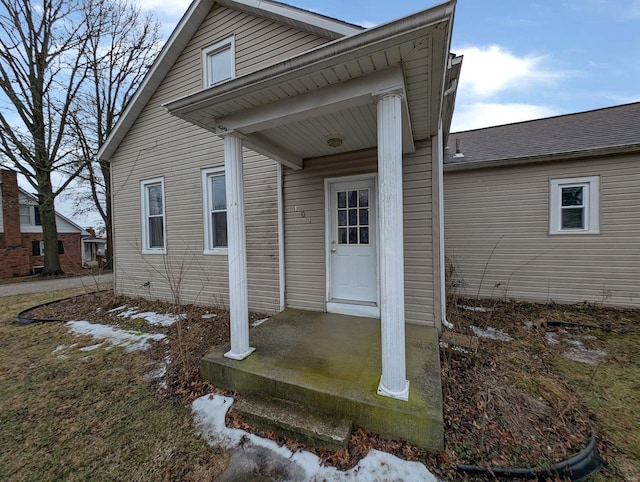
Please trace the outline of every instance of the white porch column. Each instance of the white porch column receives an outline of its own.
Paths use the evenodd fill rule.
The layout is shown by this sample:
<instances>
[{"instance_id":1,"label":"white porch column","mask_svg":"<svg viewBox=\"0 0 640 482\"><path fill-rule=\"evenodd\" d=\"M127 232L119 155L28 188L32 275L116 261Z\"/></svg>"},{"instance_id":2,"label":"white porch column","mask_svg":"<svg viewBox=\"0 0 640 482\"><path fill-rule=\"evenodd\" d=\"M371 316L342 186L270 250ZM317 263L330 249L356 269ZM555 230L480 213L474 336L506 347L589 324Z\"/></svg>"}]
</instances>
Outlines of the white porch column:
<instances>
[{"instance_id":1,"label":"white porch column","mask_svg":"<svg viewBox=\"0 0 640 482\"><path fill-rule=\"evenodd\" d=\"M223 356L237 360L242 360L252 353L256 349L249 346L248 294L247 279L246 243L243 188L243 163L242 142L241 138L232 134L224 136L225 181L226 185L229 280L230 328L231 350Z\"/></svg>"},{"instance_id":2,"label":"white porch column","mask_svg":"<svg viewBox=\"0 0 640 482\"><path fill-rule=\"evenodd\" d=\"M379 219L381 326L382 356L382 374L377 393L382 395L408 401L409 391L409 383L406 376L404 299L403 211L402 172L402 141L401 96L397 93L385 93L379 97L377 102L378 124L378 213Z\"/></svg>"}]
</instances>

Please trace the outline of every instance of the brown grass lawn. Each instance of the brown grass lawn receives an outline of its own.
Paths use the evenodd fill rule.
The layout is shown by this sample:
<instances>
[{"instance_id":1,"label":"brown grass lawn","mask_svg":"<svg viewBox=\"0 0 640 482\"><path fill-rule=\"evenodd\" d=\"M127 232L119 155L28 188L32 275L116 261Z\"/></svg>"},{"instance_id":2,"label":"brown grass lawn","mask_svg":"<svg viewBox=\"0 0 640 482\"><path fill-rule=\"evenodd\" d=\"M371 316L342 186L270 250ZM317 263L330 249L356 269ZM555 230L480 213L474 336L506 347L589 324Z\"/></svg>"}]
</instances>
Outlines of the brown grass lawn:
<instances>
[{"instance_id":1,"label":"brown grass lawn","mask_svg":"<svg viewBox=\"0 0 640 482\"><path fill-rule=\"evenodd\" d=\"M115 325L131 330L162 331L168 343L157 343L149 351L128 353L119 348L79 351L80 347L96 344L95 339L70 335L64 323L55 322L22 326L11 323L20 310L48 301L83 293L83 289L23 296L0 297L0 480L214 480L228 466L229 452L211 447L197 435L190 409L190 401L214 388L199 378L199 359L213 346L228 341L228 313L211 308L181 306L182 321L168 328L150 327L140 318L124 319L109 311L124 304L159 313L176 313L176 307L166 303L120 297L109 293L73 298L32 312L39 318L81 319ZM567 306L509 302L460 300L449 307L449 317L458 333L473 334L470 326L498 329L511 335L511 342L481 338L477 354L441 350L445 413L445 451L432 456L398 441L387 441L356 428L349 449L322 457L328 464L351 468L373 446L406 458L423 461L431 471L445 476L446 480L471 480L455 471L456 463L500 467L543 466L563 460L581 450L594 427L606 468L594 481L640 481L640 310L618 310L589 306ZM592 364L569 360L565 356L577 343L594 352L606 352L606 357ZM161 383L148 374L167 358L171 360ZM457 308L460 303L483 304L486 312ZM245 423L231 418L232 422L251 430ZM252 319L262 318L263 314L251 314ZM551 321L562 322L562 326L552 326Z\"/></svg>"},{"instance_id":2,"label":"brown grass lawn","mask_svg":"<svg viewBox=\"0 0 640 482\"><path fill-rule=\"evenodd\" d=\"M0 480L24 481L71 480L214 480L226 467L228 454L221 449L211 447L197 435L189 406L159 398L151 387L151 381L148 375L153 366L147 354L140 352L127 353L119 348L94 350L90 352L66 350L63 358L53 351L60 345L88 346L96 342L89 337L71 336L63 323L50 323L21 326L11 323L19 311L35 304L84 292L79 290L0 298Z\"/></svg>"}]
</instances>

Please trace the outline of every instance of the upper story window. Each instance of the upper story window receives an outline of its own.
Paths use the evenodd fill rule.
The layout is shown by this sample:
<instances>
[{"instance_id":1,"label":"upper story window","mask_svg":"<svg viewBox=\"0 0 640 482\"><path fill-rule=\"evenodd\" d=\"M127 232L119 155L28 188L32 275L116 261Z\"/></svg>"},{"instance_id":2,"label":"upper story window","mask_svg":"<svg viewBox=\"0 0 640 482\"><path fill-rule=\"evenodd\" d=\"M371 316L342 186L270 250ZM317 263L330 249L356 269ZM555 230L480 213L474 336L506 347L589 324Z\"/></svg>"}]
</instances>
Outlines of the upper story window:
<instances>
[{"instance_id":1,"label":"upper story window","mask_svg":"<svg viewBox=\"0 0 640 482\"><path fill-rule=\"evenodd\" d=\"M235 77L235 53L234 36L224 40L202 50L203 82L203 87L207 88Z\"/></svg>"},{"instance_id":2,"label":"upper story window","mask_svg":"<svg viewBox=\"0 0 640 482\"><path fill-rule=\"evenodd\" d=\"M599 176L550 180L550 234L599 234Z\"/></svg>"},{"instance_id":3,"label":"upper story window","mask_svg":"<svg viewBox=\"0 0 640 482\"><path fill-rule=\"evenodd\" d=\"M19 209L20 219L20 224L27 226L27 225L34 226L41 226L41 220L40 215L39 206L31 205L20 205Z\"/></svg>"},{"instance_id":4,"label":"upper story window","mask_svg":"<svg viewBox=\"0 0 640 482\"><path fill-rule=\"evenodd\" d=\"M141 206L143 227L142 232L143 243L142 248L143 253L150 254L158 253L163 255L166 251L166 230L164 200L164 181L162 177L141 182Z\"/></svg>"},{"instance_id":5,"label":"upper story window","mask_svg":"<svg viewBox=\"0 0 640 482\"><path fill-rule=\"evenodd\" d=\"M202 174L203 191L204 201L203 205L204 211L204 252L207 254L226 253L228 245L227 234L227 219L226 188L224 170L223 168L204 170Z\"/></svg>"}]
</instances>

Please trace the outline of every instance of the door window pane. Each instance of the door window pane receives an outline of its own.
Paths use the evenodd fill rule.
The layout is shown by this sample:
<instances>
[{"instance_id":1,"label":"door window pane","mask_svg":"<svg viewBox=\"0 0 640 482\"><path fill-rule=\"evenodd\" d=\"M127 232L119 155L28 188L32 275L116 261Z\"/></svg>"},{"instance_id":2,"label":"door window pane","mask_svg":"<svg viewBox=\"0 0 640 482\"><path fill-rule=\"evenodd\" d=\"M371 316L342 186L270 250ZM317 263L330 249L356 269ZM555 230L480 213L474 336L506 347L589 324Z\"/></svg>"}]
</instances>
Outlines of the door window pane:
<instances>
[{"instance_id":1,"label":"door window pane","mask_svg":"<svg viewBox=\"0 0 640 482\"><path fill-rule=\"evenodd\" d=\"M337 192L337 199L338 203L337 208L338 244L347 244L352 245L365 244L369 244L369 189L356 190L342 191ZM346 226L348 229L341 230Z\"/></svg>"},{"instance_id":2,"label":"door window pane","mask_svg":"<svg viewBox=\"0 0 640 482\"><path fill-rule=\"evenodd\" d=\"M347 214L346 210L339 210L338 213L338 226L347 226Z\"/></svg>"},{"instance_id":3,"label":"door window pane","mask_svg":"<svg viewBox=\"0 0 640 482\"><path fill-rule=\"evenodd\" d=\"M346 192L342 191L337 193L338 199L338 208L346 208Z\"/></svg>"},{"instance_id":4,"label":"door window pane","mask_svg":"<svg viewBox=\"0 0 640 482\"><path fill-rule=\"evenodd\" d=\"M354 228L349 227L349 244L358 244L358 229L354 227Z\"/></svg>"},{"instance_id":5,"label":"door window pane","mask_svg":"<svg viewBox=\"0 0 640 482\"><path fill-rule=\"evenodd\" d=\"M348 198L348 207L357 207L358 203L358 192L356 191L349 191Z\"/></svg>"},{"instance_id":6,"label":"door window pane","mask_svg":"<svg viewBox=\"0 0 640 482\"><path fill-rule=\"evenodd\" d=\"M368 207L369 204L368 199L368 189L364 189L359 191L359 203L360 207Z\"/></svg>"},{"instance_id":7,"label":"door window pane","mask_svg":"<svg viewBox=\"0 0 640 482\"><path fill-rule=\"evenodd\" d=\"M360 230L360 244L368 244L369 242L369 228L367 227L361 227Z\"/></svg>"}]
</instances>

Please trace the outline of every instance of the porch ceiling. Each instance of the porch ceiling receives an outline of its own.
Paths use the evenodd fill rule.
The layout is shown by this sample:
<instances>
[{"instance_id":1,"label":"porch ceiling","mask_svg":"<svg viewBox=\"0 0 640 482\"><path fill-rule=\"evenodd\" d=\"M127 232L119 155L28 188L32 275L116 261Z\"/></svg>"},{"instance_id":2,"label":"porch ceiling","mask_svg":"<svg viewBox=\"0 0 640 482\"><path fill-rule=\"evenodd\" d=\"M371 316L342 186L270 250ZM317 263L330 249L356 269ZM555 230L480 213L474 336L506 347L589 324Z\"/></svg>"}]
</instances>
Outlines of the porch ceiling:
<instances>
[{"instance_id":1,"label":"porch ceiling","mask_svg":"<svg viewBox=\"0 0 640 482\"><path fill-rule=\"evenodd\" d=\"M428 139L437 133L442 106L440 101L444 86L454 2L449 2L418 14L335 41L257 72L243 76L166 104L170 113L220 135L233 131L245 137L245 144L292 168L301 168L303 159L374 147L377 143L377 129L376 94L391 90L403 93L403 148L405 152L413 151L413 142ZM327 137L337 134L343 138L342 146L332 147L327 144Z\"/></svg>"}]
</instances>

